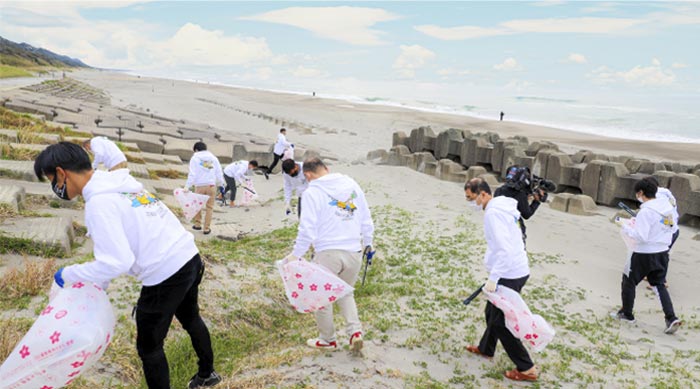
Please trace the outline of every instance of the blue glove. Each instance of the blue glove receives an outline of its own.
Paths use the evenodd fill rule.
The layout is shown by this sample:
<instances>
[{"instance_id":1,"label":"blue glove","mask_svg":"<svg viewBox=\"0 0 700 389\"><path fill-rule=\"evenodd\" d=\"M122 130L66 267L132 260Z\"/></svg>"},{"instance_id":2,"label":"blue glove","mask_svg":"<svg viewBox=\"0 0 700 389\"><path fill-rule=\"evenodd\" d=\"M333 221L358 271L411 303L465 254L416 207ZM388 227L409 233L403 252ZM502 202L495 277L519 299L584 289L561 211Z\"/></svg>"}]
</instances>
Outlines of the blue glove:
<instances>
[{"instance_id":1,"label":"blue glove","mask_svg":"<svg viewBox=\"0 0 700 389\"><path fill-rule=\"evenodd\" d=\"M291 144L291 147L294 148L295 147L294 144Z\"/></svg>"},{"instance_id":2,"label":"blue glove","mask_svg":"<svg viewBox=\"0 0 700 389\"><path fill-rule=\"evenodd\" d=\"M372 260L374 255L376 252L376 250L373 251L371 246L367 245L369 246L366 246L367 253L366 255L366 259L370 261Z\"/></svg>"},{"instance_id":3,"label":"blue glove","mask_svg":"<svg viewBox=\"0 0 700 389\"><path fill-rule=\"evenodd\" d=\"M54 275L54 279L57 285L62 288L64 287L64 281L62 277L62 272L64 268L59 268L59 269Z\"/></svg>"}]
</instances>

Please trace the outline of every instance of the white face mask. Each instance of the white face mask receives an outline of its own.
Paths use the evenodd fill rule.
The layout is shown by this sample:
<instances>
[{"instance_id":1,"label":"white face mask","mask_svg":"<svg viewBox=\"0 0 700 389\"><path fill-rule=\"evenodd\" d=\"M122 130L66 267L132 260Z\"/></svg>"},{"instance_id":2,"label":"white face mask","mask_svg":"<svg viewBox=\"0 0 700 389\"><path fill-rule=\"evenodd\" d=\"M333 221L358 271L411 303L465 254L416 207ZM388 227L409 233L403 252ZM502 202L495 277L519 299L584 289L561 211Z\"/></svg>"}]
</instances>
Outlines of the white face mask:
<instances>
[{"instance_id":1,"label":"white face mask","mask_svg":"<svg viewBox=\"0 0 700 389\"><path fill-rule=\"evenodd\" d=\"M643 203L644 202L642 197L641 196L637 196L636 198L639 203Z\"/></svg>"},{"instance_id":2,"label":"white face mask","mask_svg":"<svg viewBox=\"0 0 700 389\"><path fill-rule=\"evenodd\" d=\"M480 211L484 209L479 205L477 204L475 200L473 200L468 202L470 207L472 207L474 211Z\"/></svg>"}]
</instances>

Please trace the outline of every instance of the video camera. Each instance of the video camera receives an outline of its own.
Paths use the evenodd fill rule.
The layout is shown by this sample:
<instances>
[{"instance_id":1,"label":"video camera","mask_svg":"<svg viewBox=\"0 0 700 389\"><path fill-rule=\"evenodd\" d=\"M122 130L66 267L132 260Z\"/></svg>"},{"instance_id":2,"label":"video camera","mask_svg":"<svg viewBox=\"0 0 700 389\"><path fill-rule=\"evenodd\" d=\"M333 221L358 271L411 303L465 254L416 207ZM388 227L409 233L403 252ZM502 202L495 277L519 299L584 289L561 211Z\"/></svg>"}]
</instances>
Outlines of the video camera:
<instances>
[{"instance_id":1,"label":"video camera","mask_svg":"<svg viewBox=\"0 0 700 389\"><path fill-rule=\"evenodd\" d=\"M511 166L507 170L505 185L519 191L523 191L530 195L534 193L545 192L542 201L545 201L548 193L556 191L556 184L551 181L535 175L531 173L528 167Z\"/></svg>"}]
</instances>

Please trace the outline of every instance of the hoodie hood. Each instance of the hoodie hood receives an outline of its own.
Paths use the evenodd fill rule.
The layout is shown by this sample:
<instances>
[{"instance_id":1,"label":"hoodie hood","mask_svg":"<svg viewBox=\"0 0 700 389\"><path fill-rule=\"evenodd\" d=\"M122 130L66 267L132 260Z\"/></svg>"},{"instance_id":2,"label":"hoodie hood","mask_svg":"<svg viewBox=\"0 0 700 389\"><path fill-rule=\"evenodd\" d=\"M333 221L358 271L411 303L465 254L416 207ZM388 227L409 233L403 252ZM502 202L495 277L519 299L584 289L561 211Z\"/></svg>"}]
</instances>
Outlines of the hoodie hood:
<instances>
[{"instance_id":1,"label":"hoodie hood","mask_svg":"<svg viewBox=\"0 0 700 389\"><path fill-rule=\"evenodd\" d=\"M345 202L350 202L358 195L355 192L355 184L353 180L343 174L335 173L330 173L326 175L310 182L308 187L316 187L331 197L335 200Z\"/></svg>"},{"instance_id":2,"label":"hoodie hood","mask_svg":"<svg viewBox=\"0 0 700 389\"><path fill-rule=\"evenodd\" d=\"M90 180L83 189L82 195L86 202L96 195L110 193L140 193L143 189L143 184L135 180L129 173L129 169L119 169L111 172L101 171L95 171Z\"/></svg>"},{"instance_id":3,"label":"hoodie hood","mask_svg":"<svg viewBox=\"0 0 700 389\"><path fill-rule=\"evenodd\" d=\"M665 198L657 198L644 202L639 208L646 208L650 209L659 214L666 217L671 217L673 214L673 207L669 201Z\"/></svg>"},{"instance_id":4,"label":"hoodie hood","mask_svg":"<svg viewBox=\"0 0 700 389\"><path fill-rule=\"evenodd\" d=\"M517 209L518 202L514 199L509 197L503 196L494 197L489 201L485 210L495 210L506 213L518 219L521 217L520 213Z\"/></svg>"}]
</instances>

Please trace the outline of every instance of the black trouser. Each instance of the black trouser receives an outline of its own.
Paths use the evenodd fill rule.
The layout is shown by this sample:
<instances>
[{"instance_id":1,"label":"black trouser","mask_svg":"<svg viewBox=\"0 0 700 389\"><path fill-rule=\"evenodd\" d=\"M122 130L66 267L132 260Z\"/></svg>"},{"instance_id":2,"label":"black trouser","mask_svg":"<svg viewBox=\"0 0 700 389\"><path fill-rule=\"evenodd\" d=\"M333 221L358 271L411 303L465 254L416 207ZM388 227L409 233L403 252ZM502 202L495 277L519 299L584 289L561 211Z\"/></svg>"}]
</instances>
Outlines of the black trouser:
<instances>
[{"instance_id":1,"label":"black trouser","mask_svg":"<svg viewBox=\"0 0 700 389\"><path fill-rule=\"evenodd\" d=\"M223 199L225 200L226 193L231 190L230 201L235 201L236 195L236 181L235 179L224 174L224 178L226 183L226 186L223 195Z\"/></svg>"},{"instance_id":2,"label":"black trouser","mask_svg":"<svg viewBox=\"0 0 700 389\"><path fill-rule=\"evenodd\" d=\"M485 310L485 315L487 326L479 344L480 353L490 356L494 355L497 344L499 340L509 357L515 364L518 371L526 371L533 367L534 365L527 351L520 340L515 337L505 326L505 318L502 311L489 302L487 302ZM498 284L512 289L519 293L530 275L516 279L499 279Z\"/></svg>"},{"instance_id":3,"label":"black trouser","mask_svg":"<svg viewBox=\"0 0 700 389\"><path fill-rule=\"evenodd\" d=\"M213 371L213 354L209 332L199 313L198 300L198 287L201 281L204 270L204 265L198 253L178 271L169 278L157 285L142 287L136 310L137 338L137 351L142 361L145 378L149 388L170 389L168 363L163 348L163 344L174 315L189 335L198 360L199 369L198 374L203 377L209 376Z\"/></svg>"},{"instance_id":4,"label":"black trouser","mask_svg":"<svg viewBox=\"0 0 700 389\"><path fill-rule=\"evenodd\" d=\"M275 154L273 151L273 154L274 158L272 163L269 167L268 170L268 174L271 174L273 169L277 164L281 158L282 158L283 154Z\"/></svg>"},{"instance_id":5,"label":"black trouser","mask_svg":"<svg viewBox=\"0 0 700 389\"><path fill-rule=\"evenodd\" d=\"M302 204L301 200L301 196L299 196L298 199L297 212L298 210L298 218L300 218L301 210L301 204Z\"/></svg>"},{"instance_id":6,"label":"black trouser","mask_svg":"<svg viewBox=\"0 0 700 389\"><path fill-rule=\"evenodd\" d=\"M677 230L672 236L672 241L669 247L669 251L672 248L676 240L678 239L680 230Z\"/></svg>"},{"instance_id":7,"label":"black trouser","mask_svg":"<svg viewBox=\"0 0 700 389\"><path fill-rule=\"evenodd\" d=\"M629 276L623 274L621 287L622 307L623 313L629 318L634 318L633 311L636 292L636 286L646 277L650 285L655 288L667 321L671 321L677 319L668 290L664 285L669 261L668 251L656 253L633 253L631 259L631 264Z\"/></svg>"}]
</instances>

